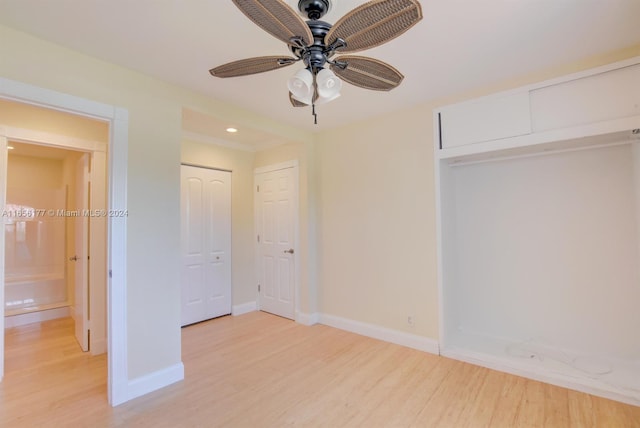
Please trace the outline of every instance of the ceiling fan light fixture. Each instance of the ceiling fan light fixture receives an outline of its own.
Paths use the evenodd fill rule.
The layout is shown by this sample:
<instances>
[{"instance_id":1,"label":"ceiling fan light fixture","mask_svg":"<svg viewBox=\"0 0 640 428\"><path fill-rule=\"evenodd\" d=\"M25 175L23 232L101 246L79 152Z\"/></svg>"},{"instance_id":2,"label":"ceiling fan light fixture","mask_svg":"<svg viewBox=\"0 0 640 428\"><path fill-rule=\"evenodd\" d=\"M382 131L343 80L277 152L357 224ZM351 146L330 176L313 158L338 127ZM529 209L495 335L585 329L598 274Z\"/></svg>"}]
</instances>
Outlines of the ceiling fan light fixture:
<instances>
[{"instance_id":1,"label":"ceiling fan light fixture","mask_svg":"<svg viewBox=\"0 0 640 428\"><path fill-rule=\"evenodd\" d=\"M295 100L305 104L307 105L311 105L312 103L312 94L310 93L306 96L301 98L296 96L292 94L292 96Z\"/></svg>"},{"instance_id":2,"label":"ceiling fan light fixture","mask_svg":"<svg viewBox=\"0 0 640 428\"><path fill-rule=\"evenodd\" d=\"M302 102L306 103L306 99L310 100L313 94L313 76L311 72L307 69L302 69L297 72L288 80L287 85L290 92L292 93L293 97Z\"/></svg>"},{"instance_id":3,"label":"ceiling fan light fixture","mask_svg":"<svg viewBox=\"0 0 640 428\"><path fill-rule=\"evenodd\" d=\"M235 61L210 69L210 75L221 78L250 75L278 69L301 61L307 66L288 79L289 101L293 107L311 106L314 121L317 125L316 104L323 104L338 98L343 81L366 90L388 91L398 86L404 77L399 71L384 62L372 58L343 54L374 48L399 36L419 22L423 17L419 0L369 0L344 15L333 24L321 20L338 0L297 0L299 14L292 7L296 0L232 0L239 10L263 30L286 44L293 55L288 57L276 56L264 56Z\"/></svg>"},{"instance_id":4,"label":"ceiling fan light fixture","mask_svg":"<svg viewBox=\"0 0 640 428\"><path fill-rule=\"evenodd\" d=\"M336 98L339 94L342 87L342 82L331 70L327 69L321 69L318 73L316 79L319 97L331 100Z\"/></svg>"},{"instance_id":5,"label":"ceiling fan light fixture","mask_svg":"<svg viewBox=\"0 0 640 428\"><path fill-rule=\"evenodd\" d=\"M316 100L315 103L315 105L322 105L330 102L336 99L342 94L338 93L337 93L332 96L328 97L319 96Z\"/></svg>"}]
</instances>

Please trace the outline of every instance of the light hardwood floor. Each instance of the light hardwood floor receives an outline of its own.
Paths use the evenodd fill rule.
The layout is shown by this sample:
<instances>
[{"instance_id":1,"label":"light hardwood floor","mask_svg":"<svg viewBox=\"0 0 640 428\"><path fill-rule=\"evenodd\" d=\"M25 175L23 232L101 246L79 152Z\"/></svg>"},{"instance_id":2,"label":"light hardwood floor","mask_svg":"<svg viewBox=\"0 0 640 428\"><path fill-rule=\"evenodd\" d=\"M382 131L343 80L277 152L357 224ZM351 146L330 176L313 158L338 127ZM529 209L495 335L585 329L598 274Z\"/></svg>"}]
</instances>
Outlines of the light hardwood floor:
<instances>
[{"instance_id":1,"label":"light hardwood floor","mask_svg":"<svg viewBox=\"0 0 640 428\"><path fill-rule=\"evenodd\" d=\"M260 311L237 317L226 317L182 329L183 358L187 378L182 382L114 408L106 403L106 356L91 357L80 352L73 336L73 325L71 319L57 320L10 329L6 333L6 376L0 387L0 427L248 427L316 426L331 427L572 427L640 427L640 407L635 407L455 361L319 325L307 327Z\"/></svg>"}]
</instances>

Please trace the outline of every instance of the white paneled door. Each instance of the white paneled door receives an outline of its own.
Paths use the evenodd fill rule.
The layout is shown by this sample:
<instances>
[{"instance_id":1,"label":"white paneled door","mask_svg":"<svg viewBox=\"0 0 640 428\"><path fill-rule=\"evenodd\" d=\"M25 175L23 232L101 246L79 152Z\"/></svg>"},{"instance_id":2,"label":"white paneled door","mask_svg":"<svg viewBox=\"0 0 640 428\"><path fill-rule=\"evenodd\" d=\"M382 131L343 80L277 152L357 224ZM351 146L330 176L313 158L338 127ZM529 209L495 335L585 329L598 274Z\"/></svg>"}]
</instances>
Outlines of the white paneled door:
<instances>
[{"instance_id":1,"label":"white paneled door","mask_svg":"<svg viewBox=\"0 0 640 428\"><path fill-rule=\"evenodd\" d=\"M181 274L182 312L182 326L187 325L231 313L231 172L181 165L181 242L182 264Z\"/></svg>"},{"instance_id":2,"label":"white paneled door","mask_svg":"<svg viewBox=\"0 0 640 428\"><path fill-rule=\"evenodd\" d=\"M285 168L279 170L255 173L256 189L256 220L258 249L257 250L259 293L259 299L260 309L286 318L295 319L295 250L295 234L297 218L297 168Z\"/></svg>"},{"instance_id":3,"label":"white paneled door","mask_svg":"<svg viewBox=\"0 0 640 428\"><path fill-rule=\"evenodd\" d=\"M76 339L84 352L89 351L89 281L88 275L89 265L89 218L85 216L73 217L75 233L75 255L70 259L74 262L72 266L74 277L74 302L73 309ZM85 154L76 162L75 197L75 209L81 211L89 208L89 154Z\"/></svg>"}]
</instances>

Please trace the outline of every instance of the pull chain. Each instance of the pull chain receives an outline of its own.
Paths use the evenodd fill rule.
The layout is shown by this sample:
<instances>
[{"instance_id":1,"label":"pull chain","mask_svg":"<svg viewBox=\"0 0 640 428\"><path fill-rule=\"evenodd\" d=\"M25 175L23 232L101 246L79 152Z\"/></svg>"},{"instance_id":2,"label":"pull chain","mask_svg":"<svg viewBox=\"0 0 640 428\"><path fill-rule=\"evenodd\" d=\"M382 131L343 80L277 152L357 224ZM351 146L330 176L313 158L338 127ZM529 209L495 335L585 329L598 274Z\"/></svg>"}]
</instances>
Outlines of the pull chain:
<instances>
[{"instance_id":1,"label":"pull chain","mask_svg":"<svg viewBox=\"0 0 640 428\"><path fill-rule=\"evenodd\" d=\"M317 95L317 72L319 71L312 68L311 71L312 71L313 79L313 84L314 92L312 96L312 114L314 117L314 124L317 125L317 114L315 110L315 102Z\"/></svg>"}]
</instances>

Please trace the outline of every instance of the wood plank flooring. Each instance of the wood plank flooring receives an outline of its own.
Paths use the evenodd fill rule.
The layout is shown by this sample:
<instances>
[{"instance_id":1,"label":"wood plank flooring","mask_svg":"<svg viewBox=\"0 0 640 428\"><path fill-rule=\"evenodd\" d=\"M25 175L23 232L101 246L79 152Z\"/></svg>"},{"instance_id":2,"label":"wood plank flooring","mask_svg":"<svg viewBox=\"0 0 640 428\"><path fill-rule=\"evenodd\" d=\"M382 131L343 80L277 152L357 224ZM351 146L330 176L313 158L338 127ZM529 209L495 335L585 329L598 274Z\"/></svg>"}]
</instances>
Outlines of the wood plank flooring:
<instances>
[{"instance_id":1,"label":"wood plank flooring","mask_svg":"<svg viewBox=\"0 0 640 428\"><path fill-rule=\"evenodd\" d=\"M6 375L0 386L0 427L276 427L290 426L315 427L640 427L640 407L635 407L405 348L320 325L307 327L260 311L237 317L226 317L182 329L183 357L186 375L185 381L111 409L106 400L106 356L92 357L80 351L73 336L73 324L70 318L8 329L6 333Z\"/></svg>"}]
</instances>

